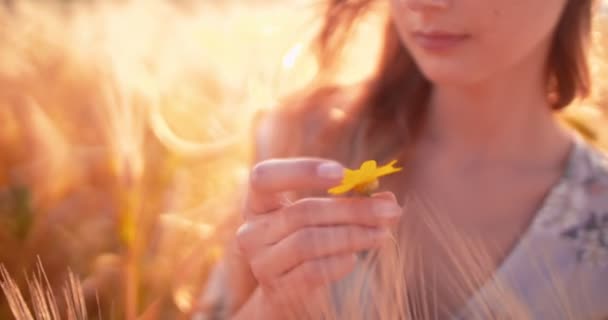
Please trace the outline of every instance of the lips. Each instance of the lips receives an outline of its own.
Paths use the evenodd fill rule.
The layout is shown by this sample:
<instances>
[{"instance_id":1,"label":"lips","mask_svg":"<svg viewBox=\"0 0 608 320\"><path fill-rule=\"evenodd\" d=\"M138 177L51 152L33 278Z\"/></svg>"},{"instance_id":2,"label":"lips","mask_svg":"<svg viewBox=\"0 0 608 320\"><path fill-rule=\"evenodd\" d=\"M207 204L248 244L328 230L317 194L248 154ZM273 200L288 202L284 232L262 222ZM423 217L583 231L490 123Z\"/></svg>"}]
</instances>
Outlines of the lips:
<instances>
[{"instance_id":1,"label":"lips","mask_svg":"<svg viewBox=\"0 0 608 320\"><path fill-rule=\"evenodd\" d=\"M434 32L414 32L413 35L414 41L421 47L426 50L431 51L445 51L457 47L471 37L466 34L453 33L433 31Z\"/></svg>"}]
</instances>

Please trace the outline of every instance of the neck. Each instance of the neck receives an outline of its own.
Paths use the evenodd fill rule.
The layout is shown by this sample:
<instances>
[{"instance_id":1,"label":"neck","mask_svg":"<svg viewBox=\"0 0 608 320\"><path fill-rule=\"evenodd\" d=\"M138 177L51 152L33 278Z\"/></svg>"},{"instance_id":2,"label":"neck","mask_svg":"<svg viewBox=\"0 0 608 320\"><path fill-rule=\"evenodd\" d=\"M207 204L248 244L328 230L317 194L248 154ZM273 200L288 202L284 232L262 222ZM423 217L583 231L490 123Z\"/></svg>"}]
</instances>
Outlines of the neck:
<instances>
[{"instance_id":1,"label":"neck","mask_svg":"<svg viewBox=\"0 0 608 320\"><path fill-rule=\"evenodd\" d=\"M456 150L468 157L492 159L521 158L522 152L531 155L530 150L539 150L540 145L543 149L563 147L568 139L558 124L547 100L543 68L532 68L528 65L523 65L492 80L469 86L436 85L430 99L430 112L426 128L421 139L440 144L444 151Z\"/></svg>"}]
</instances>

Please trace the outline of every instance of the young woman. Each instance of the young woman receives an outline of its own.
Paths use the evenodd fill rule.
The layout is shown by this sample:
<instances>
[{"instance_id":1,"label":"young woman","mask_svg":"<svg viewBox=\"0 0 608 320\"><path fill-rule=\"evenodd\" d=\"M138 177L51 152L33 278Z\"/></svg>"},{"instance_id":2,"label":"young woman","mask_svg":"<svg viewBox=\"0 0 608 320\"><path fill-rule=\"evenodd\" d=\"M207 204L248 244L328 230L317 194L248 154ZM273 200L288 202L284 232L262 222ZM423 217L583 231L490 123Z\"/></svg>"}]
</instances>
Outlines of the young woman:
<instances>
[{"instance_id":1,"label":"young woman","mask_svg":"<svg viewBox=\"0 0 608 320\"><path fill-rule=\"evenodd\" d=\"M558 122L557 112L588 93L590 85L587 57L594 5L593 0L390 0L390 17L384 34L385 44L375 73L364 84L350 87L322 87L291 98L284 105L262 118L257 129L257 152L243 213L243 224L211 282L208 297L225 318L236 319L598 319L608 316L608 166L603 155ZM319 42L321 70L331 70L339 48L355 21L378 2L370 0L330 0ZM355 168L369 158L383 164L395 159L404 170L382 178L380 190L371 196L329 196L326 190L342 182L344 168Z\"/></svg>"}]
</instances>

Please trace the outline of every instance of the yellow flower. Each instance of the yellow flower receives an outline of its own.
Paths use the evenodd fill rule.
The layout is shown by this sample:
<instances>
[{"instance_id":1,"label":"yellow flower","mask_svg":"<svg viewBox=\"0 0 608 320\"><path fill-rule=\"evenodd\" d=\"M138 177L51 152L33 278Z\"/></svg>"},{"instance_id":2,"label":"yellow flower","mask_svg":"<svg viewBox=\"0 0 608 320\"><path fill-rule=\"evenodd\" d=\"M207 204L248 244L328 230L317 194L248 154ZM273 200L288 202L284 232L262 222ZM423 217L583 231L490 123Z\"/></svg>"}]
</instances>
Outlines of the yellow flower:
<instances>
[{"instance_id":1,"label":"yellow flower","mask_svg":"<svg viewBox=\"0 0 608 320\"><path fill-rule=\"evenodd\" d=\"M368 160L361 165L359 169L355 170L345 169L344 176L341 184L328 190L328 193L335 195L339 195L354 190L359 193L368 195L379 187L378 177L388 175L402 170L402 168L394 167L397 160L393 160L388 164L378 168L376 160Z\"/></svg>"}]
</instances>

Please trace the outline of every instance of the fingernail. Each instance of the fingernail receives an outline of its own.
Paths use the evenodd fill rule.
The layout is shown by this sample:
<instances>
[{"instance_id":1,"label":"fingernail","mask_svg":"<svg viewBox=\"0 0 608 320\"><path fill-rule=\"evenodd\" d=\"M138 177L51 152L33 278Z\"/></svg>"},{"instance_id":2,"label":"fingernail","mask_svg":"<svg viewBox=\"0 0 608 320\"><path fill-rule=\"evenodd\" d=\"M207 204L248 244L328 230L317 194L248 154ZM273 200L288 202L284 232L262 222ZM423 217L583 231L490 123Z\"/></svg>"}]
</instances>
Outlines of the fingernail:
<instances>
[{"instance_id":1,"label":"fingernail","mask_svg":"<svg viewBox=\"0 0 608 320\"><path fill-rule=\"evenodd\" d=\"M341 179L343 176L343 168L339 163L331 162L327 162L322 164L317 167L317 175L322 178L329 179Z\"/></svg>"}]
</instances>

